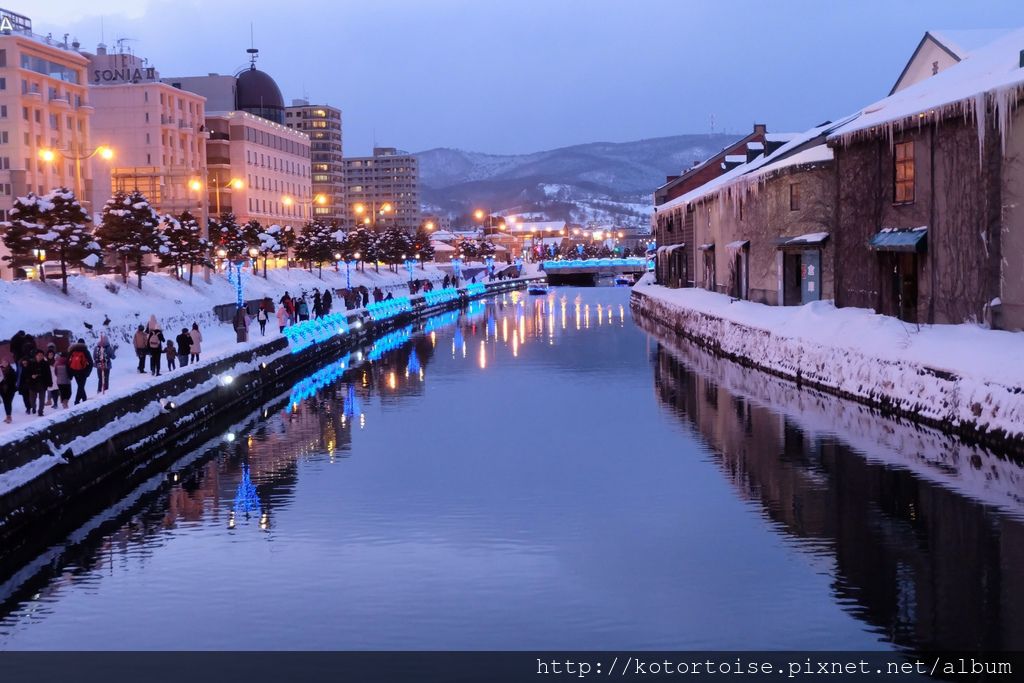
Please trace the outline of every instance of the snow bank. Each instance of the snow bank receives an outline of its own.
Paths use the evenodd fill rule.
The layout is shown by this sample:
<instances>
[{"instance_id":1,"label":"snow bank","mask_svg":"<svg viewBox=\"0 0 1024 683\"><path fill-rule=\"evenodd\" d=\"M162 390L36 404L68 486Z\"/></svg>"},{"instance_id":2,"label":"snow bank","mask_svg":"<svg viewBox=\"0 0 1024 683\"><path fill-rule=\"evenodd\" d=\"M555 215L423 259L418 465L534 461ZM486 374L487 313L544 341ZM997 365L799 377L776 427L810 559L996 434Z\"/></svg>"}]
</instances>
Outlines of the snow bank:
<instances>
[{"instance_id":1,"label":"snow bank","mask_svg":"<svg viewBox=\"0 0 1024 683\"><path fill-rule=\"evenodd\" d=\"M990 330L974 325L915 326L865 309L837 308L830 302L818 302L798 307L770 307L695 288L670 289L643 281L634 287L634 308L727 356L739 358L762 369L888 410L899 412L948 429L1001 434L1011 441L1024 441L1024 334Z\"/></svg>"}]
</instances>

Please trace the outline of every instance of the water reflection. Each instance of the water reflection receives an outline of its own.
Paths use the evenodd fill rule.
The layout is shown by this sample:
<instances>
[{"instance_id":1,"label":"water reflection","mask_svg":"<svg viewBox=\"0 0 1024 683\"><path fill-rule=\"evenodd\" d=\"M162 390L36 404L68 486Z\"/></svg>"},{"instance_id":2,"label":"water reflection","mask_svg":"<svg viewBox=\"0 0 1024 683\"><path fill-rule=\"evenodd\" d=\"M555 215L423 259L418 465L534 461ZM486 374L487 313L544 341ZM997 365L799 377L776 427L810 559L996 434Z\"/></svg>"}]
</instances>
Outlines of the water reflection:
<instances>
[{"instance_id":1,"label":"water reflection","mask_svg":"<svg viewBox=\"0 0 1024 683\"><path fill-rule=\"evenodd\" d=\"M658 341L653 364L658 398L712 445L720 469L742 496L760 505L780 530L797 540L803 550L828 560L836 600L895 644L910 649L957 650L1020 650L1024 645L1024 588L1019 580L1024 562L1024 471L1018 464L930 429L880 417L861 407L713 357L657 324L640 322Z\"/></svg>"}]
</instances>

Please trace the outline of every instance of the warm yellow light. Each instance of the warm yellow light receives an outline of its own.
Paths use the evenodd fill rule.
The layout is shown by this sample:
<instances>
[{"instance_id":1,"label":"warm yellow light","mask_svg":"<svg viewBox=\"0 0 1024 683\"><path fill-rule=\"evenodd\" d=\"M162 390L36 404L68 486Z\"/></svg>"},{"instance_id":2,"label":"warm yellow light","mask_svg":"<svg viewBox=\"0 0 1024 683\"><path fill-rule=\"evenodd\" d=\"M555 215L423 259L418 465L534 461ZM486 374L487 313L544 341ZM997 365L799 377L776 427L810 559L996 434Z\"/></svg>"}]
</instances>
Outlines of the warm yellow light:
<instances>
[{"instance_id":1,"label":"warm yellow light","mask_svg":"<svg viewBox=\"0 0 1024 683\"><path fill-rule=\"evenodd\" d=\"M360 252L356 252L353 254L353 258L356 260L360 259Z\"/></svg>"},{"instance_id":2,"label":"warm yellow light","mask_svg":"<svg viewBox=\"0 0 1024 683\"><path fill-rule=\"evenodd\" d=\"M579 235L580 233L580 229L578 228L574 228L573 230L573 234L575 235Z\"/></svg>"},{"instance_id":3,"label":"warm yellow light","mask_svg":"<svg viewBox=\"0 0 1024 683\"><path fill-rule=\"evenodd\" d=\"M327 198L326 196L322 194L318 194L315 198L315 202L318 204L323 205L327 203Z\"/></svg>"},{"instance_id":4,"label":"warm yellow light","mask_svg":"<svg viewBox=\"0 0 1024 683\"><path fill-rule=\"evenodd\" d=\"M369 225L371 223L371 219L369 217L365 217L367 218L364 218L363 222L365 225Z\"/></svg>"},{"instance_id":5,"label":"warm yellow light","mask_svg":"<svg viewBox=\"0 0 1024 683\"><path fill-rule=\"evenodd\" d=\"M286 195L282 197L282 202L286 207L290 207L293 203L294 200L289 196Z\"/></svg>"},{"instance_id":6,"label":"warm yellow light","mask_svg":"<svg viewBox=\"0 0 1024 683\"><path fill-rule=\"evenodd\" d=\"M517 223L518 219L514 216L510 216L505 220L509 223L513 224L513 225Z\"/></svg>"},{"instance_id":7,"label":"warm yellow light","mask_svg":"<svg viewBox=\"0 0 1024 683\"><path fill-rule=\"evenodd\" d=\"M623 231L619 231L618 233L618 237L621 238L625 237L624 236L624 232Z\"/></svg>"},{"instance_id":8,"label":"warm yellow light","mask_svg":"<svg viewBox=\"0 0 1024 683\"><path fill-rule=\"evenodd\" d=\"M474 212L474 216L476 220L481 220L483 219L485 214L483 210L481 209L476 209Z\"/></svg>"},{"instance_id":9,"label":"warm yellow light","mask_svg":"<svg viewBox=\"0 0 1024 683\"><path fill-rule=\"evenodd\" d=\"M354 212L359 215L363 214L365 212L366 208L363 204L356 204L353 208Z\"/></svg>"},{"instance_id":10,"label":"warm yellow light","mask_svg":"<svg viewBox=\"0 0 1024 683\"><path fill-rule=\"evenodd\" d=\"M47 162L53 162L55 158L56 154L52 149L44 148L39 151L39 156L42 161Z\"/></svg>"},{"instance_id":11,"label":"warm yellow light","mask_svg":"<svg viewBox=\"0 0 1024 683\"><path fill-rule=\"evenodd\" d=\"M255 247L250 247L249 252L248 250L249 255L253 258L257 257L259 254L259 250Z\"/></svg>"},{"instance_id":12,"label":"warm yellow light","mask_svg":"<svg viewBox=\"0 0 1024 683\"><path fill-rule=\"evenodd\" d=\"M565 235L565 231L566 230L562 229L558 231L560 235Z\"/></svg>"},{"instance_id":13,"label":"warm yellow light","mask_svg":"<svg viewBox=\"0 0 1024 683\"><path fill-rule=\"evenodd\" d=\"M390 203L385 203L381 206L381 210L380 210L382 214L385 213L390 212L394 209Z\"/></svg>"},{"instance_id":14,"label":"warm yellow light","mask_svg":"<svg viewBox=\"0 0 1024 683\"><path fill-rule=\"evenodd\" d=\"M192 179L189 184L189 187L194 191L200 191L202 188L202 182L197 179Z\"/></svg>"},{"instance_id":15,"label":"warm yellow light","mask_svg":"<svg viewBox=\"0 0 1024 683\"><path fill-rule=\"evenodd\" d=\"M435 226L434 222L430 221L426 221L425 228L428 232L429 231L433 230Z\"/></svg>"},{"instance_id":16,"label":"warm yellow light","mask_svg":"<svg viewBox=\"0 0 1024 683\"><path fill-rule=\"evenodd\" d=\"M593 233L593 239L598 240L600 240L602 236L602 232L599 230L595 230Z\"/></svg>"},{"instance_id":17,"label":"warm yellow light","mask_svg":"<svg viewBox=\"0 0 1024 683\"><path fill-rule=\"evenodd\" d=\"M230 183L231 187L235 189L240 190L244 188L246 183L241 179L232 179Z\"/></svg>"},{"instance_id":18,"label":"warm yellow light","mask_svg":"<svg viewBox=\"0 0 1024 683\"><path fill-rule=\"evenodd\" d=\"M100 146L97 151L101 158L105 160L111 160L114 155L113 149L108 146Z\"/></svg>"},{"instance_id":19,"label":"warm yellow light","mask_svg":"<svg viewBox=\"0 0 1024 683\"><path fill-rule=\"evenodd\" d=\"M226 257L227 253L225 249L223 248L219 248L216 253L219 258L223 258Z\"/></svg>"},{"instance_id":20,"label":"warm yellow light","mask_svg":"<svg viewBox=\"0 0 1024 683\"><path fill-rule=\"evenodd\" d=\"M339 252L335 252L334 255L334 260L339 261L341 260L342 256Z\"/></svg>"}]
</instances>

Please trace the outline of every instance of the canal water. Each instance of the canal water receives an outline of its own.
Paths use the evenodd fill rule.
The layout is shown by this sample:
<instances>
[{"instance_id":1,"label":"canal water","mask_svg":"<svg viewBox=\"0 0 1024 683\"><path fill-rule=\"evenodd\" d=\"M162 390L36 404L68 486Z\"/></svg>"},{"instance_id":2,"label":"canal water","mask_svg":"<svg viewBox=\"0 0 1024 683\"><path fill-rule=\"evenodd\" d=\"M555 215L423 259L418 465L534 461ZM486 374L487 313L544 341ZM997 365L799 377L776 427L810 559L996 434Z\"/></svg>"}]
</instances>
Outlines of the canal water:
<instances>
[{"instance_id":1,"label":"canal water","mask_svg":"<svg viewBox=\"0 0 1024 683\"><path fill-rule=\"evenodd\" d=\"M554 289L548 297L511 293L396 331L372 347L325 363L325 367L207 444L63 537L48 540L49 549L6 568L0 578L0 649L906 649L1024 649L1024 485L1020 467L1007 459L710 356L655 325L633 321L626 288Z\"/></svg>"}]
</instances>

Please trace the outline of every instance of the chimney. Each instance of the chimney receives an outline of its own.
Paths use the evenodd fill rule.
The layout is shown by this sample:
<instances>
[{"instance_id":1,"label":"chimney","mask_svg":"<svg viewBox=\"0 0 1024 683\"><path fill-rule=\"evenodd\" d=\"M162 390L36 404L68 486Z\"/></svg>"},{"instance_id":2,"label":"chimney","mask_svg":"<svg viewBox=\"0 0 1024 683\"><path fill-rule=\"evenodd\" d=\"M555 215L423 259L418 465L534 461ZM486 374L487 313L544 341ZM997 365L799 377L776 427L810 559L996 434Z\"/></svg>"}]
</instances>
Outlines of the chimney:
<instances>
[{"instance_id":1,"label":"chimney","mask_svg":"<svg viewBox=\"0 0 1024 683\"><path fill-rule=\"evenodd\" d=\"M761 124L755 123L753 129L753 134L763 136L767 133L767 129L766 124Z\"/></svg>"},{"instance_id":2,"label":"chimney","mask_svg":"<svg viewBox=\"0 0 1024 683\"><path fill-rule=\"evenodd\" d=\"M107 55L107 46L102 42L97 45L96 55Z\"/></svg>"}]
</instances>

